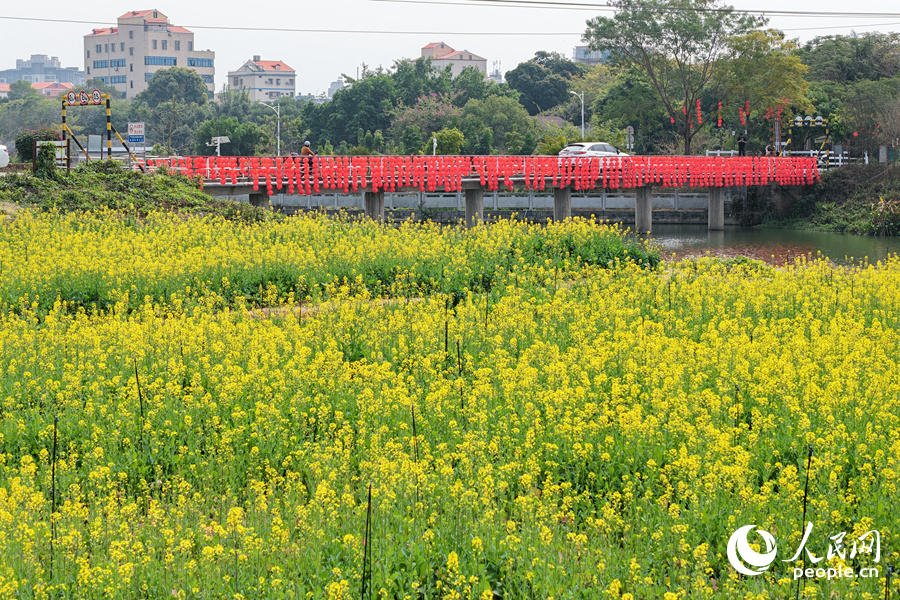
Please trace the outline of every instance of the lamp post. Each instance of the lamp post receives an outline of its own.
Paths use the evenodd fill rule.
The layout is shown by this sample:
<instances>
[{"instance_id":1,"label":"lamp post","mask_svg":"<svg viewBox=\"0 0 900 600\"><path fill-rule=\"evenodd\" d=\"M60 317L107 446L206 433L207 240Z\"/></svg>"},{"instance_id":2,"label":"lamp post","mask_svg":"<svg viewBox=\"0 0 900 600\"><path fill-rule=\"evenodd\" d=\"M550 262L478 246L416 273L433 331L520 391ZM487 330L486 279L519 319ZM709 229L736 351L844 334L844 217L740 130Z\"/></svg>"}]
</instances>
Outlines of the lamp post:
<instances>
[{"instance_id":1,"label":"lamp post","mask_svg":"<svg viewBox=\"0 0 900 600\"><path fill-rule=\"evenodd\" d=\"M574 91L570 91L570 94L574 95L580 98L581 102L581 139L584 140L584 92L578 93Z\"/></svg>"},{"instance_id":2,"label":"lamp post","mask_svg":"<svg viewBox=\"0 0 900 600\"><path fill-rule=\"evenodd\" d=\"M280 150L280 105L273 106L268 104L264 102L260 102L260 104L269 108L276 112L277 120L277 155L280 156L281 155Z\"/></svg>"}]
</instances>

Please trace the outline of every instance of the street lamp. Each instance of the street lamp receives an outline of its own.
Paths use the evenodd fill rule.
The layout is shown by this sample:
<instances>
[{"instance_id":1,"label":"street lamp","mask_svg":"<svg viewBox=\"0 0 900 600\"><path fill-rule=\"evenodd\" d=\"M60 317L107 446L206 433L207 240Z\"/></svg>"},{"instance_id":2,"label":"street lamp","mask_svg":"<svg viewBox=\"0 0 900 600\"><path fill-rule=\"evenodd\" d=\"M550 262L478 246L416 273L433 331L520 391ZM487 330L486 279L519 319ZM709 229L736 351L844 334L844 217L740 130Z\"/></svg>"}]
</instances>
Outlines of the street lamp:
<instances>
[{"instance_id":1,"label":"street lamp","mask_svg":"<svg viewBox=\"0 0 900 600\"><path fill-rule=\"evenodd\" d=\"M273 106L265 103L266 102L260 102L260 104L269 108L276 112L277 120L277 155L280 156L281 155L280 150L280 105Z\"/></svg>"},{"instance_id":2,"label":"street lamp","mask_svg":"<svg viewBox=\"0 0 900 600\"><path fill-rule=\"evenodd\" d=\"M581 139L584 140L584 94L583 90L580 94L570 90L570 94L574 95L580 98L581 102Z\"/></svg>"}]
</instances>

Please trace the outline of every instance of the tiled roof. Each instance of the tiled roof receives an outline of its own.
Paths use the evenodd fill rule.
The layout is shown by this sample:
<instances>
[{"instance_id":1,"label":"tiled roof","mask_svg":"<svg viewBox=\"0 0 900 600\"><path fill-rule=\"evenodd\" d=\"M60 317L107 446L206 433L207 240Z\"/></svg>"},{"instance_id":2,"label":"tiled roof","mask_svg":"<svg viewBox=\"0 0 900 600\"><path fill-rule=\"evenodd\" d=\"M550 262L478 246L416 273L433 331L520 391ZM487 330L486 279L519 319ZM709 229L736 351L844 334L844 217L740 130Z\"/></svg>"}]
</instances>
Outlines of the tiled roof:
<instances>
[{"instance_id":1,"label":"tiled roof","mask_svg":"<svg viewBox=\"0 0 900 600\"><path fill-rule=\"evenodd\" d=\"M118 27L110 27L112 28L93 29L91 34L89 34L85 37L89 36L110 35L118 32Z\"/></svg>"},{"instance_id":2,"label":"tiled roof","mask_svg":"<svg viewBox=\"0 0 900 600\"><path fill-rule=\"evenodd\" d=\"M261 60L259 61L252 61L266 71L292 71L294 70L282 61L267 61Z\"/></svg>"},{"instance_id":3,"label":"tiled roof","mask_svg":"<svg viewBox=\"0 0 900 600\"><path fill-rule=\"evenodd\" d=\"M438 42L434 43L431 43L425 46L423 49L428 49L440 46L447 46L442 42Z\"/></svg>"},{"instance_id":4,"label":"tiled roof","mask_svg":"<svg viewBox=\"0 0 900 600\"><path fill-rule=\"evenodd\" d=\"M454 51L444 55L436 57L432 60L487 60L469 51L465 50L460 52ZM466 55L470 56L472 58L465 58Z\"/></svg>"},{"instance_id":5,"label":"tiled roof","mask_svg":"<svg viewBox=\"0 0 900 600\"><path fill-rule=\"evenodd\" d=\"M174 33L192 33L192 31L180 26L169 26L167 31Z\"/></svg>"},{"instance_id":6,"label":"tiled roof","mask_svg":"<svg viewBox=\"0 0 900 600\"><path fill-rule=\"evenodd\" d=\"M120 19L127 18L132 18L137 17L144 16L153 12L153 10L145 10L141 11L130 11L119 17Z\"/></svg>"},{"instance_id":7,"label":"tiled roof","mask_svg":"<svg viewBox=\"0 0 900 600\"><path fill-rule=\"evenodd\" d=\"M0 92L9 92L10 90L10 84L2 83L0 83Z\"/></svg>"},{"instance_id":8,"label":"tiled roof","mask_svg":"<svg viewBox=\"0 0 900 600\"><path fill-rule=\"evenodd\" d=\"M36 82L32 84L32 88L38 90L50 88L57 89L74 89L74 85L72 83L64 82Z\"/></svg>"}]
</instances>

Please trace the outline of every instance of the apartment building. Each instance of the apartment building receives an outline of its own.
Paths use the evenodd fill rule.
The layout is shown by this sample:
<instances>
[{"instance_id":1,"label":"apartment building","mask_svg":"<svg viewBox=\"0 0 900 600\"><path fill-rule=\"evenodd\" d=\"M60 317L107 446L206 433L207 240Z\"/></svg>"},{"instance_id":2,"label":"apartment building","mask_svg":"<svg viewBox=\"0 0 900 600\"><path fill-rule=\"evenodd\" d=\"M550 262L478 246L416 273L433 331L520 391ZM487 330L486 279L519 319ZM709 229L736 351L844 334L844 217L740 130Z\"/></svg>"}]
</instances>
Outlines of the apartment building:
<instances>
[{"instance_id":1,"label":"apartment building","mask_svg":"<svg viewBox=\"0 0 900 600\"><path fill-rule=\"evenodd\" d=\"M483 74L487 74L487 59L472 53L467 50L457 51L443 42L436 42L428 45L422 48L421 53L421 58L431 58L432 65L440 69L450 66L452 75L455 79L466 67L473 67L479 70Z\"/></svg>"},{"instance_id":2,"label":"apartment building","mask_svg":"<svg viewBox=\"0 0 900 600\"><path fill-rule=\"evenodd\" d=\"M31 55L29 59L17 59L15 69L0 70L0 83L7 84L23 80L33 83L42 82L54 82L71 83L75 85L82 85L85 81L85 72L76 67L62 67L59 58L45 55Z\"/></svg>"},{"instance_id":3,"label":"apartment building","mask_svg":"<svg viewBox=\"0 0 900 600\"><path fill-rule=\"evenodd\" d=\"M184 67L196 71L202 78L212 99L215 88L215 52L208 50L197 50L195 46L194 33L186 28L172 25L167 16L157 10L129 11L117 19L118 27L95 29L84 37L85 78L89 80L97 78L119 90L123 98L130 98L146 89L155 72L172 67Z\"/></svg>"},{"instance_id":4,"label":"apartment building","mask_svg":"<svg viewBox=\"0 0 900 600\"><path fill-rule=\"evenodd\" d=\"M294 97L296 90L296 72L283 61L277 61L261 60L260 55L255 55L252 59L247 61L237 70L228 72L228 88L233 91L247 91L251 101L272 101L284 96Z\"/></svg>"}]
</instances>

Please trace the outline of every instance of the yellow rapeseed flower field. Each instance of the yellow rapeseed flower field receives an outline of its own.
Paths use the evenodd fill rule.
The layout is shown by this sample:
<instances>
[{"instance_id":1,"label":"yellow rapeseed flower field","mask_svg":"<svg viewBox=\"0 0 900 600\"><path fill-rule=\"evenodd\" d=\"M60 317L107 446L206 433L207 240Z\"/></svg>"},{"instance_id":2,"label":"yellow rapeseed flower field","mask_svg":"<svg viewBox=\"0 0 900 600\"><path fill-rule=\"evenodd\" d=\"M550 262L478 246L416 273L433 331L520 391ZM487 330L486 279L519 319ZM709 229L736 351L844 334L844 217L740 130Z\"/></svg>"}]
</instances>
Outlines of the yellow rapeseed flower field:
<instances>
[{"instance_id":1,"label":"yellow rapeseed flower field","mask_svg":"<svg viewBox=\"0 0 900 600\"><path fill-rule=\"evenodd\" d=\"M831 533L880 531L881 559L826 557L820 565L881 566L881 577L808 582L802 592L808 598L881 598L887 565L900 562L900 378L900 261L836 268L820 260L773 268L759 263L705 259L657 265L648 249L629 245L612 229L576 221L544 228L506 223L467 230L408 224L396 228L309 216L245 227L218 220L154 216L139 225L112 216L24 215L0 227L0 598L360 598L437 599L544 598L665 599L794 597L789 557L801 543L803 501L810 445L807 520L816 524L806 548L825 558ZM779 539L779 560L763 575L745 578L730 566L725 548L732 531L751 523ZM280 304L286 309L262 313L257 307Z\"/></svg>"}]
</instances>

